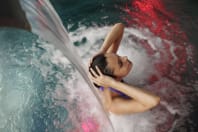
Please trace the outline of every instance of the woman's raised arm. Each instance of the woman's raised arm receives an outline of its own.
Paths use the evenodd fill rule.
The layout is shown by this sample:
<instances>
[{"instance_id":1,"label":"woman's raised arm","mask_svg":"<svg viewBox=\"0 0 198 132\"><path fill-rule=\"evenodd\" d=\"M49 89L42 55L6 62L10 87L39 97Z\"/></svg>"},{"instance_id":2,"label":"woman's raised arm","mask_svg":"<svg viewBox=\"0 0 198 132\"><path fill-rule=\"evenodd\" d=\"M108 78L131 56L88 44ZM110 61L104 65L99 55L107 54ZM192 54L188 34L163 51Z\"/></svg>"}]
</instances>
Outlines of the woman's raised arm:
<instances>
[{"instance_id":1,"label":"woman's raised arm","mask_svg":"<svg viewBox=\"0 0 198 132\"><path fill-rule=\"evenodd\" d=\"M123 35L124 29L124 25L122 23L119 23L115 24L111 30L107 35L103 43L101 48L100 49L101 52L106 53L116 53L120 45L121 40Z\"/></svg>"},{"instance_id":2,"label":"woman's raised arm","mask_svg":"<svg viewBox=\"0 0 198 132\"><path fill-rule=\"evenodd\" d=\"M116 24L115 24L111 30L107 35L100 49L92 58L89 63L89 64L91 63L93 58L99 54L104 53L102 54L107 53L116 53L120 45L121 40L123 35L124 29L124 25L122 23L118 23Z\"/></svg>"}]
</instances>

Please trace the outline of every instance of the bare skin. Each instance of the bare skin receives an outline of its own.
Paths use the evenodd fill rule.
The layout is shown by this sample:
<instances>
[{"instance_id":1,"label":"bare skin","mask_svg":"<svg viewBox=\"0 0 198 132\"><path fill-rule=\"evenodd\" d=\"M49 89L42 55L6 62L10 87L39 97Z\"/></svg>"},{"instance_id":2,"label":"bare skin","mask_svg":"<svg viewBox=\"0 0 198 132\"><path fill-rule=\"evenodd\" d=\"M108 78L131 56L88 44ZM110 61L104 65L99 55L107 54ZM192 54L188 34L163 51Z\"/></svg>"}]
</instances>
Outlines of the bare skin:
<instances>
[{"instance_id":1,"label":"bare skin","mask_svg":"<svg viewBox=\"0 0 198 132\"><path fill-rule=\"evenodd\" d=\"M110 31L105 39L103 44L101 48L97 54L102 53L104 53L107 61L107 67L113 70L113 74L117 77L115 79L111 77L102 74L102 73L98 67L96 67L98 74L92 69L91 68L92 75L90 72L88 77L92 80L91 81L99 85L104 87L104 91L102 93L104 97L103 99L104 107L109 111L116 114L129 114L143 112L153 108L158 105L160 101L160 97L144 89L132 86L122 82L121 81L130 71L131 70L133 65L131 61L125 56L120 56L116 54L117 51L120 45L120 44L124 30L124 25L120 23L114 25L111 31ZM109 90L109 87L111 87L122 92L127 95L131 97L131 99L124 99L123 97L116 95Z\"/></svg>"}]
</instances>

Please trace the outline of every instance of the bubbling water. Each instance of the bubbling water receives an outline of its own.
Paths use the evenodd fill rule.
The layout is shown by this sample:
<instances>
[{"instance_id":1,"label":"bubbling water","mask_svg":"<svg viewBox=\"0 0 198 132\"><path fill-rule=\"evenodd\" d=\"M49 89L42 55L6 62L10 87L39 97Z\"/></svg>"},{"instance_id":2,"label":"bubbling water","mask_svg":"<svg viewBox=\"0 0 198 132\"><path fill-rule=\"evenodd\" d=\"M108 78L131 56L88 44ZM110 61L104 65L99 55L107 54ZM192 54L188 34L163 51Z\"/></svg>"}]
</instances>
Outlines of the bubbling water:
<instances>
[{"instance_id":1,"label":"bubbling water","mask_svg":"<svg viewBox=\"0 0 198 132\"><path fill-rule=\"evenodd\" d=\"M75 68L71 62L59 51L55 49L53 45L39 39L36 35L23 30L8 28L0 28L0 37L1 43L0 47L1 65L0 69L1 75L0 80L1 84L0 97L0 123L1 121L0 130L3 131L18 131L22 132L39 130L42 131L56 132L63 131L82 131L87 132L93 130L100 132L112 131L111 127L105 125L109 123L104 114L100 109L100 105L87 84L79 72ZM92 106L89 101L95 104Z\"/></svg>"},{"instance_id":2,"label":"bubbling water","mask_svg":"<svg viewBox=\"0 0 198 132\"><path fill-rule=\"evenodd\" d=\"M161 101L160 105L153 109L149 111L143 113L128 115L124 115L120 116L110 113L110 118L112 122L116 132L121 132L119 131L128 132L156 132L165 132L173 129L176 122L180 121L186 117L191 109L191 106L187 99L187 95L183 94L184 90L187 93L191 91L189 87L181 85L176 82L170 78L165 76L167 71L166 66L170 64L174 65L174 63L178 61L179 58L174 50L174 49L178 47L173 41L162 39L156 36L146 28L138 28L126 27L123 38L121 42L121 45L118 51L119 55L127 56L132 61L134 65L132 70L126 78L123 79L130 84L139 86L149 90L155 93L161 97ZM106 35L110 30L112 26L96 27L88 27L80 26L80 28L73 32L70 32L69 35L71 39L74 43L78 44L77 48L79 53L85 64L88 64L89 58L97 52L103 41ZM166 69L161 70L156 68L156 64L163 64ZM167 45L167 46L171 47L166 49L163 47ZM165 51L168 54L164 54ZM167 63L168 60L171 63ZM84 38L85 42L82 41ZM182 107L184 109L179 109Z\"/></svg>"}]
</instances>

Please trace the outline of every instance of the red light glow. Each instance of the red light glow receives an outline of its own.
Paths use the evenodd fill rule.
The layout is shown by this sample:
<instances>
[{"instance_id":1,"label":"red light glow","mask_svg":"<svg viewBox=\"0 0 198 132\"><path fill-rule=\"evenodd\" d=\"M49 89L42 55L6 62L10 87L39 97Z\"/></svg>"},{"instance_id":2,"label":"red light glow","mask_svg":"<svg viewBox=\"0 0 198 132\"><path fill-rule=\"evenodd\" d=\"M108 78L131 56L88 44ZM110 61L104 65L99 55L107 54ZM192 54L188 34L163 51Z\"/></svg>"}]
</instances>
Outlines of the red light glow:
<instances>
[{"instance_id":1,"label":"red light glow","mask_svg":"<svg viewBox=\"0 0 198 132\"><path fill-rule=\"evenodd\" d=\"M129 17L125 18L125 20L128 24L129 26L141 28L148 28L154 35L159 36L162 40L167 40L173 43L168 43L165 41L163 43L163 47L158 49L157 50L157 51L160 55L160 61L158 61L154 63L155 69L159 72L160 76L165 76L177 82L182 82L182 75L185 74L186 70L187 52L185 47L185 43L189 41L188 40L186 34L181 30L180 25L179 25L175 16L169 12L168 12L163 3L159 0L133 0L130 4L125 7L125 11L126 11ZM148 55L152 57L152 55L156 52L152 48L147 41L142 41L141 40L140 45L146 49ZM156 81L160 78L158 75L151 75L150 80L149 78L150 83L152 83ZM174 48L171 52L171 47L175 47ZM173 59L176 58L178 59Z\"/></svg>"}]
</instances>

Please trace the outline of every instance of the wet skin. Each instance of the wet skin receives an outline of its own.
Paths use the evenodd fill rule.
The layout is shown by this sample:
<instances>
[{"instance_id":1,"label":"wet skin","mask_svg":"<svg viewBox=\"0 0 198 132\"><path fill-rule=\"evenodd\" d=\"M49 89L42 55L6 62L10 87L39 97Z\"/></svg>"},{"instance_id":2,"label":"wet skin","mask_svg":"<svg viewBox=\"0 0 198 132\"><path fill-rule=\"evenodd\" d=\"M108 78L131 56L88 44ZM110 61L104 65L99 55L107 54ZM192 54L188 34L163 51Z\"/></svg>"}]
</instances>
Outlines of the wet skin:
<instances>
[{"instance_id":1,"label":"wet skin","mask_svg":"<svg viewBox=\"0 0 198 132\"><path fill-rule=\"evenodd\" d=\"M130 71L131 70L133 65L131 61L129 60L128 60L127 56L120 56L114 53L106 53L105 55L108 65L107 63L107 67L113 70L113 73L116 77L121 78L125 77Z\"/></svg>"}]
</instances>

